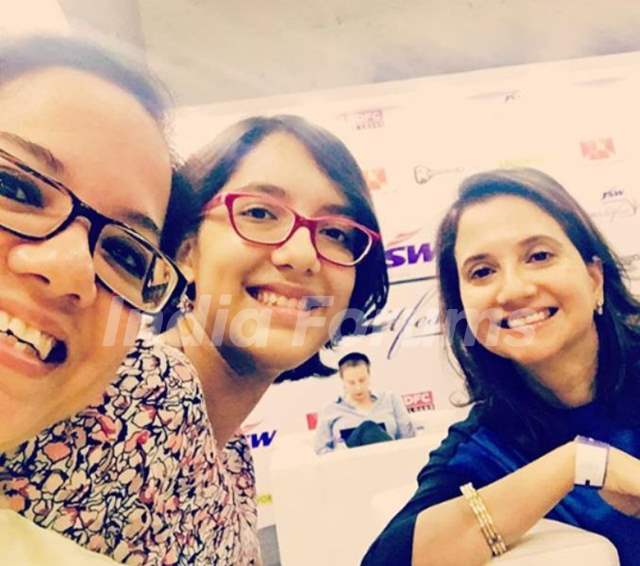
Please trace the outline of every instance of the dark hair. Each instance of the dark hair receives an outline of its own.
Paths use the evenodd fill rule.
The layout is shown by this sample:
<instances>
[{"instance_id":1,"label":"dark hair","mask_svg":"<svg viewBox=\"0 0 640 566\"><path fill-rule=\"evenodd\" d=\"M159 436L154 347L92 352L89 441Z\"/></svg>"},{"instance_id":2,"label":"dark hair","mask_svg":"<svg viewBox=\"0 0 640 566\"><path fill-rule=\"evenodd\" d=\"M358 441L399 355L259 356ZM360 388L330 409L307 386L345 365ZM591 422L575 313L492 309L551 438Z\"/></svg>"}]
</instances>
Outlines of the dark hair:
<instances>
[{"instance_id":1,"label":"dark hair","mask_svg":"<svg viewBox=\"0 0 640 566\"><path fill-rule=\"evenodd\" d=\"M172 230L163 241L165 251L175 256L182 241L197 232L201 221L201 210L223 187L245 157L264 139L271 134L279 132L289 133L305 146L323 173L343 192L355 214L355 220L378 233L379 227L368 188L362 173L353 156L344 144L330 132L309 122L302 117L291 115L279 115L271 117L252 117L236 123L224 131L210 144L192 156L180 170L192 183L195 194L194 209L191 214L180 217L170 213L166 223L172 226ZM364 260L356 266L356 280L349 307L362 316L361 321L347 320L339 332L340 336L352 334L357 328L359 322L373 318L386 303L389 284L382 242L376 242ZM281 380L305 377L311 372L317 375L326 375L334 371L320 363L317 354L310 362L283 375Z\"/></svg>"},{"instance_id":2,"label":"dark hair","mask_svg":"<svg viewBox=\"0 0 640 566\"><path fill-rule=\"evenodd\" d=\"M160 83L150 75L143 63L135 61L129 56L114 55L108 50L84 40L59 36L29 36L22 38L0 42L0 84L6 83L27 73L51 67L65 67L87 72L105 79L124 90L136 98L158 124L162 124L168 104L168 94Z\"/></svg>"},{"instance_id":3,"label":"dark hair","mask_svg":"<svg viewBox=\"0 0 640 566\"><path fill-rule=\"evenodd\" d=\"M341 375L343 367L350 367L362 364L366 364L367 367L370 367L370 361L368 357L364 354L360 352L352 352L343 356L338 362L338 365Z\"/></svg>"},{"instance_id":4,"label":"dark hair","mask_svg":"<svg viewBox=\"0 0 640 566\"><path fill-rule=\"evenodd\" d=\"M553 425L560 413L534 394L519 375L513 362L492 353L475 340L470 344L464 340L468 330L466 319L447 315L463 312L455 253L458 225L462 213L469 206L501 195L511 195L530 201L556 220L587 264L599 259L602 265L604 280L604 312L595 319L600 342L595 397L613 409L631 388L636 392L638 385L636 363L639 357L640 335L636 324L640 306L625 286L623 266L589 216L563 187L549 175L531 168L493 170L468 177L460 186L457 200L451 205L438 229L436 245L436 264L439 281L441 319L451 350L464 374L471 402L481 402L489 412L516 428L521 445L537 453L549 450L563 439L563 431Z\"/></svg>"}]
</instances>

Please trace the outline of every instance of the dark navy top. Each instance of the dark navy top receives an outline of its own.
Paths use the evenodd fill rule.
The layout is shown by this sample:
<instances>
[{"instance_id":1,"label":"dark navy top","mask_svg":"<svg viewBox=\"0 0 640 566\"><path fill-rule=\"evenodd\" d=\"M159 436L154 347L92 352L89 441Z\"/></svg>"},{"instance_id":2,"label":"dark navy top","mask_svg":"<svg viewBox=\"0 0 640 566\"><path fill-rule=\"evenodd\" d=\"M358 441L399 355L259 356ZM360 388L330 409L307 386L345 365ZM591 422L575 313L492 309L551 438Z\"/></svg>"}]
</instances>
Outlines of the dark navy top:
<instances>
[{"instance_id":1,"label":"dark navy top","mask_svg":"<svg viewBox=\"0 0 640 566\"><path fill-rule=\"evenodd\" d=\"M447 437L439 447L430 454L428 463L418 475L418 489L410 501L391 521L370 548L362 562L362 566L410 565L416 517L422 510L460 495L459 486L471 481L477 489L498 480L529 463L532 459L518 450L508 431L489 427L480 407L474 407L466 420L451 427ZM546 517L600 534L609 539L617 548L622 566L637 566L640 562L640 519L630 517L618 511L602 499L596 489L576 487L549 512ZM606 442L636 457L640 457L640 427L616 424L598 401L578 408L563 410L563 421L571 438L578 434Z\"/></svg>"}]
</instances>

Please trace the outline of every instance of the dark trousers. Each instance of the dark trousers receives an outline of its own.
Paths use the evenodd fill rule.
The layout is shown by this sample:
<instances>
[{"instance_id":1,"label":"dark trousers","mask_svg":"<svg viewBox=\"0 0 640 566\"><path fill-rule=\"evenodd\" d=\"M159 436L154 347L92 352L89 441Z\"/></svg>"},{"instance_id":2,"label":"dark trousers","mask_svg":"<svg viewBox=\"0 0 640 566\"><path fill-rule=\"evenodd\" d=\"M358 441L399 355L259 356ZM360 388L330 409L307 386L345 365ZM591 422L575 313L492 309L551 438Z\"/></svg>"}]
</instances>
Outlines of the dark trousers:
<instances>
[{"instance_id":1,"label":"dark trousers","mask_svg":"<svg viewBox=\"0 0 640 566\"><path fill-rule=\"evenodd\" d=\"M392 440L392 437L376 423L370 420L366 420L353 430L345 441L346 445L350 448Z\"/></svg>"}]
</instances>

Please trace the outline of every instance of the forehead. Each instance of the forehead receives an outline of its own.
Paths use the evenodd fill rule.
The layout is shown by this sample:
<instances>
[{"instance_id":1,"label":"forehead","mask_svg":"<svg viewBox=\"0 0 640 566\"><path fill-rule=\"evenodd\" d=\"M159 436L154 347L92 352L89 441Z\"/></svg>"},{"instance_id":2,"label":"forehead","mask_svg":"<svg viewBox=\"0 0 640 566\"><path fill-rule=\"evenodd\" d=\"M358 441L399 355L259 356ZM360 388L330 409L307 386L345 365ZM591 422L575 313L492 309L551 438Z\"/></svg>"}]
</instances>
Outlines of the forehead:
<instances>
[{"instance_id":1,"label":"forehead","mask_svg":"<svg viewBox=\"0 0 640 566\"><path fill-rule=\"evenodd\" d=\"M369 373L369 369L366 363L362 362L355 365L349 365L341 367L341 372L344 378L355 378L363 376L367 376Z\"/></svg>"},{"instance_id":2,"label":"forehead","mask_svg":"<svg viewBox=\"0 0 640 566\"><path fill-rule=\"evenodd\" d=\"M51 171L51 163L5 138L0 140L0 145L35 168L60 180L80 198L107 215L127 222L126 210L150 217L157 226L162 226L169 195L171 166L169 153L162 134L154 120L134 97L111 83L88 73L64 68L50 68L26 74L0 87L0 130L15 135L46 148L63 166L57 171Z\"/></svg>"},{"instance_id":3,"label":"forehead","mask_svg":"<svg viewBox=\"0 0 640 566\"><path fill-rule=\"evenodd\" d=\"M337 186L319 167L308 149L292 134L277 132L267 136L261 141L243 158L225 186L224 191L235 190L248 186L270 185L281 190L281 196L291 204L307 214L313 214L324 207L333 205L343 207L349 204L341 187Z\"/></svg>"},{"instance_id":4,"label":"forehead","mask_svg":"<svg viewBox=\"0 0 640 566\"><path fill-rule=\"evenodd\" d=\"M498 196L471 205L462 212L458 224L457 236L455 244L455 256L458 264L466 258L478 254L497 254L508 251L525 240L534 236L541 236L551 238L565 244L570 241L560 224L550 215L528 200L515 196Z\"/></svg>"}]
</instances>

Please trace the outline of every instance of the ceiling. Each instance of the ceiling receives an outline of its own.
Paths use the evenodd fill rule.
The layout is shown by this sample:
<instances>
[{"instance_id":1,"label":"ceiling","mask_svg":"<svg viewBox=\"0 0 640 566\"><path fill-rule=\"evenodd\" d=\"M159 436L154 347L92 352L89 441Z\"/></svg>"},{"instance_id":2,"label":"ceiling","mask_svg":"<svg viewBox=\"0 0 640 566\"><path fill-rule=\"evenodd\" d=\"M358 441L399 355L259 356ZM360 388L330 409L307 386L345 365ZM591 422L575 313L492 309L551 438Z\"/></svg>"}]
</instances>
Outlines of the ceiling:
<instances>
[{"instance_id":1,"label":"ceiling","mask_svg":"<svg viewBox=\"0 0 640 566\"><path fill-rule=\"evenodd\" d=\"M169 85L178 105L195 105L326 89L524 63L556 60L640 50L640 3L636 0L395 0L121 0L58 0L72 27L85 30L89 27L144 49L152 68Z\"/></svg>"}]
</instances>

